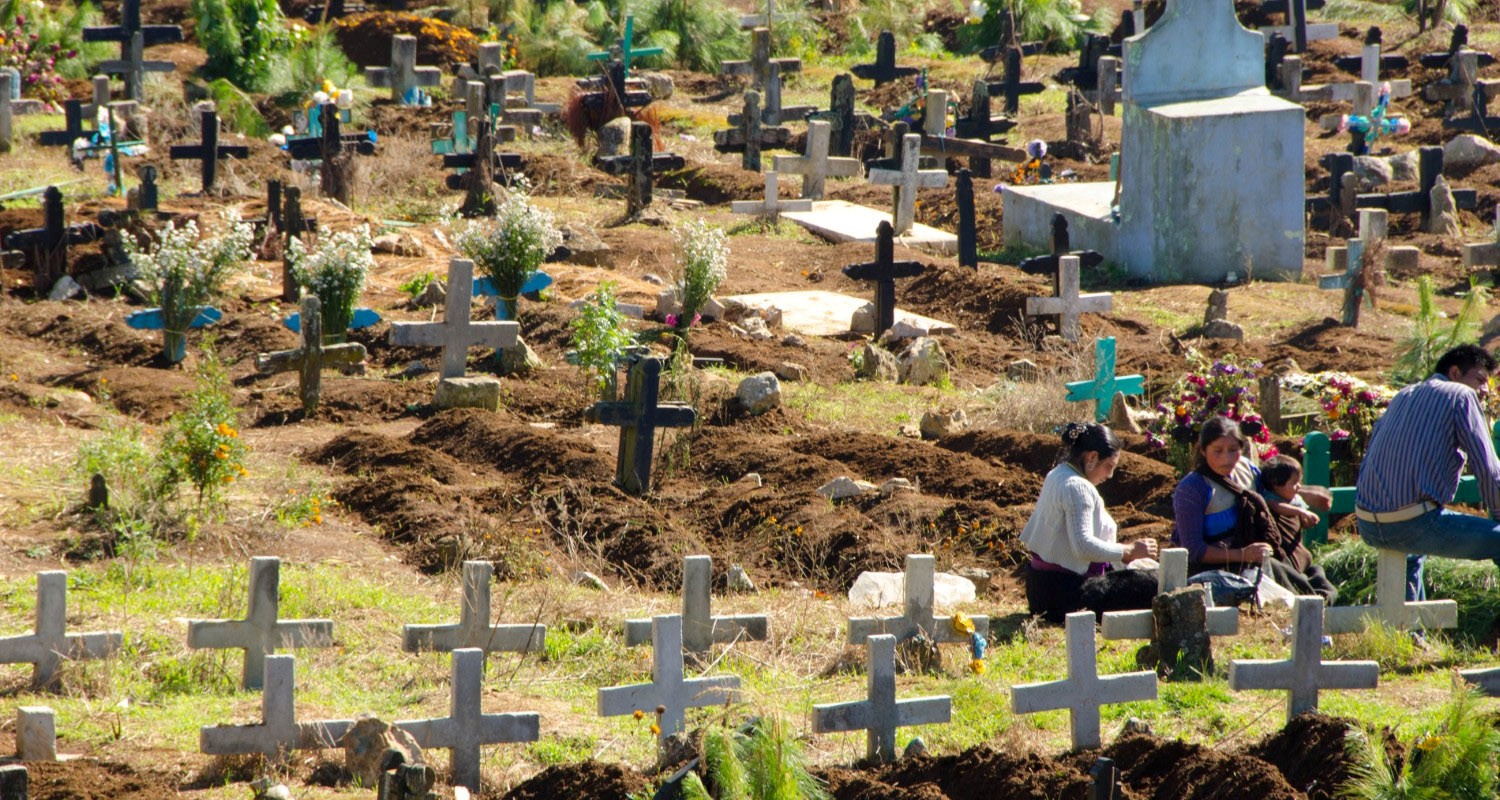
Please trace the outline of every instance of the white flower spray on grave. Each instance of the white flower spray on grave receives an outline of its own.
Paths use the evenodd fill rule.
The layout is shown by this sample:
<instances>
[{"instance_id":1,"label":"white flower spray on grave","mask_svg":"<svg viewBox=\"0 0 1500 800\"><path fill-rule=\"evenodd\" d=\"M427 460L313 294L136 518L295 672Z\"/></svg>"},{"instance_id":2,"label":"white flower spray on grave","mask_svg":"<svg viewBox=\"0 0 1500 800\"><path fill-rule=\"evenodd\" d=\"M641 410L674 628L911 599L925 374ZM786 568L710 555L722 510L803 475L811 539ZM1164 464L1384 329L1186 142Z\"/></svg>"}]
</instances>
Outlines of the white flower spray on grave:
<instances>
[{"instance_id":1,"label":"white flower spray on grave","mask_svg":"<svg viewBox=\"0 0 1500 800\"><path fill-rule=\"evenodd\" d=\"M139 272L141 283L148 288L150 301L162 310L164 341L163 351L174 364L184 356L186 333L201 309L219 294L230 273L251 256L252 227L231 214L226 231L214 237L201 238L196 222L190 220L180 227L169 220L152 246L144 251L134 237L125 237L122 246Z\"/></svg>"},{"instance_id":2,"label":"white flower spray on grave","mask_svg":"<svg viewBox=\"0 0 1500 800\"><path fill-rule=\"evenodd\" d=\"M310 291L318 297L322 311L324 344L343 343L369 272L374 265L371 249L372 243L369 226L365 225L348 231L331 232L325 228L321 229L314 248L310 253L297 237L291 237L288 254L294 278L306 291Z\"/></svg>"},{"instance_id":3,"label":"white flower spray on grave","mask_svg":"<svg viewBox=\"0 0 1500 800\"><path fill-rule=\"evenodd\" d=\"M455 244L459 251L474 262L495 284L500 319L512 320L516 318L518 297L525 282L562 243L562 236L551 213L532 204L524 183L507 190L493 220L473 221L457 236Z\"/></svg>"},{"instance_id":4,"label":"white flower spray on grave","mask_svg":"<svg viewBox=\"0 0 1500 800\"><path fill-rule=\"evenodd\" d=\"M668 315L666 323L675 329L679 341L685 345L688 329L699 320L699 313L726 278L728 252L727 237L723 229L709 225L705 220L690 220L673 231L679 255L680 270L676 286L681 308L677 315Z\"/></svg>"}]
</instances>

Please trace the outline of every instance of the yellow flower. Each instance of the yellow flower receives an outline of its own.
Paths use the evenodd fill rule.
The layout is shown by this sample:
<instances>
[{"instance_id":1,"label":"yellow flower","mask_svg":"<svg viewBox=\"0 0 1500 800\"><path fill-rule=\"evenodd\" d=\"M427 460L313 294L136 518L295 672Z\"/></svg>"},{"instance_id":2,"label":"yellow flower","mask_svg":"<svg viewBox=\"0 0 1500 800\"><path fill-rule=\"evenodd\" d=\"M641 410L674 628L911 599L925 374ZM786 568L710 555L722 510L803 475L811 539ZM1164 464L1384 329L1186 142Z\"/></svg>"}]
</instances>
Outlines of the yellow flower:
<instances>
[{"instance_id":1,"label":"yellow flower","mask_svg":"<svg viewBox=\"0 0 1500 800\"><path fill-rule=\"evenodd\" d=\"M644 719L644 713L642 710L636 709L633 714L634 719L639 720Z\"/></svg>"},{"instance_id":2,"label":"yellow flower","mask_svg":"<svg viewBox=\"0 0 1500 800\"><path fill-rule=\"evenodd\" d=\"M660 726L656 723L652 723L650 726L650 730L653 735L659 735L661 731Z\"/></svg>"},{"instance_id":3,"label":"yellow flower","mask_svg":"<svg viewBox=\"0 0 1500 800\"><path fill-rule=\"evenodd\" d=\"M951 626L955 632L965 635L972 635L975 629L974 624L970 618L965 614L961 612L955 612L951 618Z\"/></svg>"},{"instance_id":4,"label":"yellow flower","mask_svg":"<svg viewBox=\"0 0 1500 800\"><path fill-rule=\"evenodd\" d=\"M1445 737L1435 735L1426 737L1418 741L1416 746L1423 751L1431 751L1436 749L1444 744Z\"/></svg>"},{"instance_id":5,"label":"yellow flower","mask_svg":"<svg viewBox=\"0 0 1500 800\"><path fill-rule=\"evenodd\" d=\"M969 668L972 673L978 675L982 675L986 673L987 669L987 664L981 659L972 659L969 665Z\"/></svg>"},{"instance_id":6,"label":"yellow flower","mask_svg":"<svg viewBox=\"0 0 1500 800\"><path fill-rule=\"evenodd\" d=\"M17 374L15 373L11 373L9 377L10 377L10 380L14 381L18 381L19 379Z\"/></svg>"}]
</instances>

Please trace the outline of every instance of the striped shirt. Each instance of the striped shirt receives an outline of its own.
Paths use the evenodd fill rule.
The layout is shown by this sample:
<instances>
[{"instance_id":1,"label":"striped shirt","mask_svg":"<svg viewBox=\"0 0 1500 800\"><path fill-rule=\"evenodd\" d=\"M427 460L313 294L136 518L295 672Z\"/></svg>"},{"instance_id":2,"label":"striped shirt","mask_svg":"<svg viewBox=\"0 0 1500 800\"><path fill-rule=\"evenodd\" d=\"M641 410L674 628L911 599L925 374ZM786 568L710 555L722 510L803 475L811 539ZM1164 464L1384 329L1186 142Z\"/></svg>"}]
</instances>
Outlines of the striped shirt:
<instances>
[{"instance_id":1,"label":"striped shirt","mask_svg":"<svg viewBox=\"0 0 1500 800\"><path fill-rule=\"evenodd\" d=\"M1500 467L1477 394L1467 386L1435 374L1424 382L1407 387L1398 392L1374 427L1358 476L1356 502L1359 507L1372 512L1388 512L1429 499L1445 505L1453 501L1466 461L1477 480L1482 499L1493 515L1500 514Z\"/></svg>"}]
</instances>

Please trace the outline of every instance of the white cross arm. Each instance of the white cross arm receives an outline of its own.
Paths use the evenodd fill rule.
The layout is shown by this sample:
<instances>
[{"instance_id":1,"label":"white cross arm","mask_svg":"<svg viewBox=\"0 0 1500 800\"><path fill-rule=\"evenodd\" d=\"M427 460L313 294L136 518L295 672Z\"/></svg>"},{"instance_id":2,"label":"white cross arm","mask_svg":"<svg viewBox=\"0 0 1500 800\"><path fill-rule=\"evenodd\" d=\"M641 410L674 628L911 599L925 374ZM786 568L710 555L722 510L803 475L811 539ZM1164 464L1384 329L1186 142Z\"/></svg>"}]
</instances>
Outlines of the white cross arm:
<instances>
[{"instance_id":1,"label":"white cross arm","mask_svg":"<svg viewBox=\"0 0 1500 800\"><path fill-rule=\"evenodd\" d=\"M403 650L407 652L433 651L444 652L470 647L493 652L530 652L539 651L544 647L547 628L543 625L514 624L489 626L466 640L461 626L456 624L441 625L407 625L403 627Z\"/></svg>"},{"instance_id":2,"label":"white cross arm","mask_svg":"<svg viewBox=\"0 0 1500 800\"><path fill-rule=\"evenodd\" d=\"M517 712L519 713L487 714L480 717L477 735L464 729L471 723L465 720L450 718L397 721L395 725L412 736L421 748L446 748L473 740L480 744L514 743L536 741L539 737L539 714L535 712Z\"/></svg>"},{"instance_id":3,"label":"white cross arm","mask_svg":"<svg viewBox=\"0 0 1500 800\"><path fill-rule=\"evenodd\" d=\"M916 177L916 185L921 188L941 188L947 186L948 176L946 171L928 170L920 170L915 173ZM890 185L897 186L905 183L905 172L898 170L876 169L870 171L869 177L871 183L878 185Z\"/></svg>"},{"instance_id":4,"label":"white cross arm","mask_svg":"<svg viewBox=\"0 0 1500 800\"><path fill-rule=\"evenodd\" d=\"M353 720L327 720L296 724L290 732L276 732L266 724L256 725L205 727L200 729L200 751L207 755L228 755L252 753L262 753L272 756L283 750L329 749L337 747L339 742L353 725Z\"/></svg>"},{"instance_id":5,"label":"white cross arm","mask_svg":"<svg viewBox=\"0 0 1500 800\"><path fill-rule=\"evenodd\" d=\"M448 322L435 323L392 322L389 334L389 343L396 346L415 347L441 347L449 344ZM467 322L468 333L461 345L468 347L484 346L499 349L513 347L519 337L519 323L507 321Z\"/></svg>"},{"instance_id":6,"label":"white cross arm","mask_svg":"<svg viewBox=\"0 0 1500 800\"><path fill-rule=\"evenodd\" d=\"M598 713L602 716L617 716L631 714L638 710L649 713L654 712L657 706L664 704L659 687L652 683L646 683L618 687L602 688L597 691L597 701ZM719 676L684 681L682 686L689 690L684 708L720 705L731 701L740 689L740 679L736 676Z\"/></svg>"},{"instance_id":7,"label":"white cross arm","mask_svg":"<svg viewBox=\"0 0 1500 800\"><path fill-rule=\"evenodd\" d=\"M1102 615L1101 638L1108 640L1142 640L1154 638L1154 620L1153 613L1150 609L1124 612L1109 612ZM1232 607L1207 609L1207 630L1210 636L1229 636L1238 634L1238 610Z\"/></svg>"},{"instance_id":8,"label":"white cross arm","mask_svg":"<svg viewBox=\"0 0 1500 800\"><path fill-rule=\"evenodd\" d=\"M188 647L196 649L208 648L212 649L245 648L255 646L255 639L258 635L257 628L248 620L195 620L189 622ZM274 628L274 646L279 647L326 647L332 643L333 620L324 619L279 621Z\"/></svg>"},{"instance_id":9,"label":"white cross arm","mask_svg":"<svg viewBox=\"0 0 1500 800\"><path fill-rule=\"evenodd\" d=\"M859 160L845 157L828 157L822 160L824 166L822 172L826 177L841 178L852 178L861 174L863 166ZM773 160L773 168L780 173L789 173L805 176L816 171L811 164L812 160L805 156L774 155Z\"/></svg>"},{"instance_id":10,"label":"white cross arm","mask_svg":"<svg viewBox=\"0 0 1500 800\"><path fill-rule=\"evenodd\" d=\"M813 711L813 729L815 733L831 733L867 730L874 725L872 704L865 700L842 703L815 705ZM950 696L929 696L897 701L895 705L897 727L931 724L946 724L951 722L952 703Z\"/></svg>"},{"instance_id":11,"label":"white cross arm","mask_svg":"<svg viewBox=\"0 0 1500 800\"><path fill-rule=\"evenodd\" d=\"M791 199L793 200L778 200L774 205L763 201L732 201L731 208L732 213L741 214L757 214L773 212L808 212L812 210L812 200Z\"/></svg>"},{"instance_id":12,"label":"white cross arm","mask_svg":"<svg viewBox=\"0 0 1500 800\"><path fill-rule=\"evenodd\" d=\"M1434 630L1457 627L1457 603L1452 600L1439 600L1405 603L1398 619L1385 619L1378 606L1340 606L1325 608L1323 616L1323 628L1329 635L1362 632L1373 622L1384 621L1397 627L1408 629Z\"/></svg>"},{"instance_id":13,"label":"white cross arm","mask_svg":"<svg viewBox=\"0 0 1500 800\"><path fill-rule=\"evenodd\" d=\"M104 658L119 650L122 644L122 634L118 632L96 632L79 634L66 634L59 643L33 634L13 637L0 638L0 663L34 663L56 656L67 658L85 657L92 659Z\"/></svg>"},{"instance_id":14,"label":"white cross arm","mask_svg":"<svg viewBox=\"0 0 1500 800\"><path fill-rule=\"evenodd\" d=\"M906 617L885 617L881 618L850 618L848 626L848 644L857 646L865 644L869 637L879 635L894 635L899 640L914 634L916 625ZM971 641L969 635L956 631L952 626L951 617L933 617L933 630L925 632L937 643L954 643ZM970 617L976 633L987 638L989 630L989 617L980 615Z\"/></svg>"},{"instance_id":15,"label":"white cross arm","mask_svg":"<svg viewBox=\"0 0 1500 800\"><path fill-rule=\"evenodd\" d=\"M302 347L297 349L256 355L255 364L258 371L264 374L271 374L300 368L306 357L305 351ZM343 364L359 364L367 358L367 351L362 343L345 343L322 348L322 356L326 366L335 366Z\"/></svg>"},{"instance_id":16,"label":"white cross arm","mask_svg":"<svg viewBox=\"0 0 1500 800\"><path fill-rule=\"evenodd\" d=\"M1232 690L1291 690L1296 693L1306 689L1319 690L1374 689L1378 683L1379 667L1376 661L1321 662L1314 670L1299 670L1294 662L1287 660L1235 660L1230 663L1229 685Z\"/></svg>"},{"instance_id":17,"label":"white cross arm","mask_svg":"<svg viewBox=\"0 0 1500 800\"><path fill-rule=\"evenodd\" d=\"M1080 313L1111 313L1113 306L1111 293L1089 293L1078 295L1076 302L1069 303L1069 298L1059 297L1027 297L1026 312L1030 316L1063 314L1071 310Z\"/></svg>"},{"instance_id":18,"label":"white cross arm","mask_svg":"<svg viewBox=\"0 0 1500 800\"><path fill-rule=\"evenodd\" d=\"M1080 687L1072 679L1019 685L1012 687L1012 712L1019 714L1065 709L1075 710L1080 700ZM1155 672L1143 671L1100 677L1088 700L1090 705L1152 700L1157 698L1158 684Z\"/></svg>"},{"instance_id":19,"label":"white cross arm","mask_svg":"<svg viewBox=\"0 0 1500 800\"><path fill-rule=\"evenodd\" d=\"M768 627L767 618L762 615L738 615L736 616L721 616L712 618L711 638L714 643L728 643L742 638L757 641L764 641L768 635ZM652 639L651 619L634 619L626 621L625 626L626 645L632 647L650 643Z\"/></svg>"}]
</instances>

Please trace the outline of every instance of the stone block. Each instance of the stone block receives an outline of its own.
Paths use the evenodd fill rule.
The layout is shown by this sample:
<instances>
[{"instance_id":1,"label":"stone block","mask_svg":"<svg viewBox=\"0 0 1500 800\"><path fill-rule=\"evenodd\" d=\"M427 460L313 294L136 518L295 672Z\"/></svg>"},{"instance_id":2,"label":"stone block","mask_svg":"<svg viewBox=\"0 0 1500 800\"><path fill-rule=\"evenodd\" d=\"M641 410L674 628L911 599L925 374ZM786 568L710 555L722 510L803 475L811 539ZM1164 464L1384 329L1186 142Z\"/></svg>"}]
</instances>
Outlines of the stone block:
<instances>
[{"instance_id":1,"label":"stone block","mask_svg":"<svg viewBox=\"0 0 1500 800\"><path fill-rule=\"evenodd\" d=\"M1010 363L1006 369L1006 375L1009 380L1020 382L1034 382L1040 379L1040 369L1035 363L1027 359L1020 359Z\"/></svg>"},{"instance_id":2,"label":"stone block","mask_svg":"<svg viewBox=\"0 0 1500 800\"><path fill-rule=\"evenodd\" d=\"M741 406L748 414L757 415L765 413L781 405L781 392L780 381L773 372L763 372L740 381L735 395Z\"/></svg>"},{"instance_id":3,"label":"stone block","mask_svg":"<svg viewBox=\"0 0 1500 800\"><path fill-rule=\"evenodd\" d=\"M940 381L949 374L949 362L941 345L936 339L928 337L915 338L898 359L898 372L900 381L913 385L925 385Z\"/></svg>"},{"instance_id":4,"label":"stone block","mask_svg":"<svg viewBox=\"0 0 1500 800\"><path fill-rule=\"evenodd\" d=\"M962 409L954 409L950 411L936 410L930 410L924 413L921 419L919 428L921 437L926 440L936 440L959 432L968 428L968 421L966 412Z\"/></svg>"},{"instance_id":5,"label":"stone block","mask_svg":"<svg viewBox=\"0 0 1500 800\"><path fill-rule=\"evenodd\" d=\"M862 379L889 381L897 380L899 373L898 363L895 355L876 345L866 342L861 348L860 357L856 371L856 377Z\"/></svg>"},{"instance_id":6,"label":"stone block","mask_svg":"<svg viewBox=\"0 0 1500 800\"><path fill-rule=\"evenodd\" d=\"M57 761L55 713L49 706L22 706L17 709L16 726L16 736L18 755L21 761Z\"/></svg>"},{"instance_id":7,"label":"stone block","mask_svg":"<svg viewBox=\"0 0 1500 800\"><path fill-rule=\"evenodd\" d=\"M619 117L605 124L597 133L598 143L597 157L604 158L622 155L628 155L628 145L631 129L631 120L627 117Z\"/></svg>"},{"instance_id":8,"label":"stone block","mask_svg":"<svg viewBox=\"0 0 1500 800\"><path fill-rule=\"evenodd\" d=\"M1393 246L1388 244L1386 248L1386 260L1385 267L1387 271L1407 275L1417 273L1419 269L1421 252L1419 248L1414 246Z\"/></svg>"},{"instance_id":9,"label":"stone block","mask_svg":"<svg viewBox=\"0 0 1500 800\"><path fill-rule=\"evenodd\" d=\"M783 361L778 364L774 370L778 377L783 380L800 382L808 380L808 368L795 362Z\"/></svg>"},{"instance_id":10,"label":"stone block","mask_svg":"<svg viewBox=\"0 0 1500 800\"><path fill-rule=\"evenodd\" d=\"M461 408L478 408L497 412L499 407L501 384L499 380L491 376L473 376L457 378L443 378L438 384L435 403L440 409Z\"/></svg>"},{"instance_id":11,"label":"stone block","mask_svg":"<svg viewBox=\"0 0 1500 800\"><path fill-rule=\"evenodd\" d=\"M817 489L817 493L831 500L837 500L858 496L876 489L874 484L864 481L857 481L843 475L830 481Z\"/></svg>"},{"instance_id":12,"label":"stone block","mask_svg":"<svg viewBox=\"0 0 1500 800\"><path fill-rule=\"evenodd\" d=\"M382 772L400 765L424 763L421 749L410 734L370 714L361 714L355 719L354 724L337 743L345 751L345 768L363 787L377 786Z\"/></svg>"},{"instance_id":13,"label":"stone block","mask_svg":"<svg viewBox=\"0 0 1500 800\"><path fill-rule=\"evenodd\" d=\"M1444 154L1443 163L1445 169L1463 169L1480 167L1500 161L1500 147L1486 138L1471 134L1460 134L1443 145Z\"/></svg>"}]
</instances>

